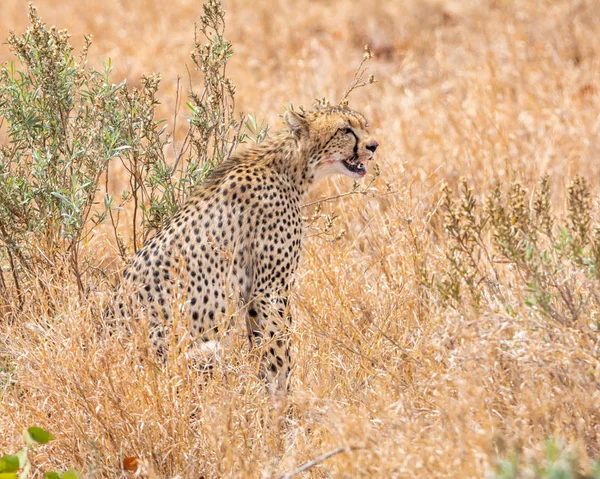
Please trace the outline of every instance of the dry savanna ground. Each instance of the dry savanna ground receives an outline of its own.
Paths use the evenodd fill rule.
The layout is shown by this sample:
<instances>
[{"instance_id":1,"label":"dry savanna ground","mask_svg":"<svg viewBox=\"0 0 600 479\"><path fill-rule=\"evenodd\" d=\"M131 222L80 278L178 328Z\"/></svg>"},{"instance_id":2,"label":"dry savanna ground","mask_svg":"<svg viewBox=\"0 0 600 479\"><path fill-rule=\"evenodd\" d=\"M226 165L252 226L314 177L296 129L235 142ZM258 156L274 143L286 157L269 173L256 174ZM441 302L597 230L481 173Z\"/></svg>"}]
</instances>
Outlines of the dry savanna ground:
<instances>
[{"instance_id":1,"label":"dry savanna ground","mask_svg":"<svg viewBox=\"0 0 600 479\"><path fill-rule=\"evenodd\" d=\"M517 262L499 247L488 230L464 247L452 232L440 189L445 181L456 194L463 176L480 205L498 182L504 192L515 179L528 191L512 207L507 230L519 225L519 215L533 210L540 177L546 173L556 222L568 225L567 186L580 173L590 187L591 224L595 226L600 165L600 10L595 0L393 1L227 0L227 35L236 50L227 70L237 88L236 107L277 126L286 104L310 106L315 98L339 99L350 82L368 42L375 56L368 66L379 82L352 93L350 105L367 116L381 145L376 158L381 173L366 194L349 195L324 204L320 219L309 229L292 304L295 363L291 390L283 406L266 394L244 340L235 336L210 379L200 375L184 350L159 367L148 354L143 326L129 337L104 335L96 326L117 272L123 267L107 229L100 227L82 251L91 267L86 275L86 295L80 295L75 280L50 268L29 284L22 309L0 324L0 451L9 452L21 447L20 430L35 424L53 432L57 439L33 453L36 477L44 470L74 467L91 477L135 477L120 467L123 457L137 457L141 478L275 477L332 450L337 453L297 477L486 477L498 459L518 449L526 457L542 458L545 439L564 440L583 472L600 453L600 363L598 279L581 268L585 261L563 259L550 276L529 265L535 252ZM142 73L159 72L162 76L158 116L173 124L178 77L186 94L194 21L202 11L199 1L112 0L36 1L44 21L69 30L78 48L86 32L95 35L89 61L112 57L115 80L138 84ZM27 7L18 0L2 1L0 37L27 27ZM350 191L352 182L343 178L328 181L309 201ZM467 231L470 217L464 210L457 223ZM10 58L7 45L0 45L0 61ZM186 132L182 116L176 136ZM448 284L462 286L452 297Z\"/></svg>"}]
</instances>

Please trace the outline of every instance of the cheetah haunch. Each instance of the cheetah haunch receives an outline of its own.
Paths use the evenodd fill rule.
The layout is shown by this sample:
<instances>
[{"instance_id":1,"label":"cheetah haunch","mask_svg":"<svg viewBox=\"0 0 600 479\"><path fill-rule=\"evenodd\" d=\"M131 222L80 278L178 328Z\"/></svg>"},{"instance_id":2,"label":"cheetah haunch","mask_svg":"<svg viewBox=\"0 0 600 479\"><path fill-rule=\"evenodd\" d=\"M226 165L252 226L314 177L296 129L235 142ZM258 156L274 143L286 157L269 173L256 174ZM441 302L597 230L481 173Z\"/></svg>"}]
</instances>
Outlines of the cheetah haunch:
<instances>
[{"instance_id":1,"label":"cheetah haunch","mask_svg":"<svg viewBox=\"0 0 600 479\"><path fill-rule=\"evenodd\" d=\"M215 169L205 182L195 189L181 209L160 232L146 242L125 273L118 306L123 316L126 303L150 318L151 343L160 351L166 347L166 335L175 307L189 324L192 335L202 341L214 340L221 326L230 324L232 315L244 312L250 341L263 349L262 373L275 388L283 388L290 371L290 358L288 296L298 264L303 234L301 207L304 196L317 181L332 174L342 174L359 179L366 174L365 162L372 158L378 144L367 132L367 122L362 115L347 108L328 107L301 114L286 110L284 118L287 128L260 144L237 152Z\"/></svg>"}]
</instances>

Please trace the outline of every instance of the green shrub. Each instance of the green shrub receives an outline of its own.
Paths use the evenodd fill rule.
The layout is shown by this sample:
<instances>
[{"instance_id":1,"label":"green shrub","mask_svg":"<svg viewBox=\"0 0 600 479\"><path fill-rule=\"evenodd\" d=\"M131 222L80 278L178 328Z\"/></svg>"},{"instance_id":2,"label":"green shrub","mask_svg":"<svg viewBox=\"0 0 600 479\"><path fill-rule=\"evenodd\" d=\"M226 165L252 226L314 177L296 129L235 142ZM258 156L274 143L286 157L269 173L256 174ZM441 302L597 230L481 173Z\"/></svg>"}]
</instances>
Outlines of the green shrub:
<instances>
[{"instance_id":1,"label":"green shrub","mask_svg":"<svg viewBox=\"0 0 600 479\"><path fill-rule=\"evenodd\" d=\"M478 307L483 300L500 302L508 313L514 310L514 301L520 301L533 310L564 324L573 324L582 319L582 312L590 305L598 306L596 297L589 286L600 277L600 228L592 229L592 203L588 185L582 177L576 177L567 190L566 212L558 220L551 206L548 178L544 177L532 195L517 182L513 182L504 190L497 184L481 205L465 181L461 183L460 197L455 199L449 188L443 187L441 207L444 218L444 229L448 237L446 256L448 264L447 272L437 283L443 299L456 308L464 302L463 290L467 292L471 305ZM517 292L516 297L507 297L507 291ZM591 329L596 329L598 325L590 324Z\"/></svg>"},{"instance_id":2,"label":"green shrub","mask_svg":"<svg viewBox=\"0 0 600 479\"><path fill-rule=\"evenodd\" d=\"M144 78L142 91L129 90L125 82L117 85L110 83L111 61L107 62L103 72L87 67L86 58L91 42L89 36L80 55L76 57L67 32L45 26L34 7L30 6L29 14L31 25L22 36L9 35L8 44L20 63L7 62L0 71L0 116L5 119L9 143L0 148L0 252L2 260L7 260L16 291L22 295L20 285L25 278L34 276L36 268L51 268L63 255L67 257L80 287L83 291L80 263L80 247L93 227L98 224L113 207L113 195L104 194L104 208L96 209L94 204L102 174L106 172L111 158L156 163L156 152L164 144L153 118L158 80L155 76Z\"/></svg>"},{"instance_id":3,"label":"green shrub","mask_svg":"<svg viewBox=\"0 0 600 479\"><path fill-rule=\"evenodd\" d=\"M30 6L31 27L20 37L11 33L8 39L9 47L19 60L19 66L10 61L0 69L0 115L4 120L9 143L0 148L0 238L1 254L8 259L15 284L20 294L21 275L34 272L35 267L51 267L56 261L56 255L68 254L79 281L78 256L86 222L91 213L99 179L110 159L126 146L119 138L123 113L116 94L124 85L108 85L109 67L102 73L85 66L90 40L89 36L80 56L76 59L67 32L44 26L34 7Z\"/></svg>"},{"instance_id":4,"label":"green shrub","mask_svg":"<svg viewBox=\"0 0 600 479\"><path fill-rule=\"evenodd\" d=\"M243 140L250 135L240 134L244 122L235 118L234 105L235 87L225 75L226 64L232 53L231 44L224 39L224 12L219 1L206 3L196 31L195 50L191 56L203 76L204 90L200 93L192 92L189 107L189 129L181 145L166 132L164 121L155 121L155 113L160 77L155 74L142 77L141 88L130 88L125 81L118 84L111 83L112 62L108 58L102 71L89 67L86 61L92 38L87 37L82 53L76 56L66 31L46 27L33 5L29 10L30 26L22 36L10 34L8 44L18 61L5 63L0 70L0 116L9 142L0 147L0 296L10 305L9 292L16 291L19 306L23 301L24 283L34 280L38 269L55 268L66 259L81 291L85 291L82 245L96 225L109 218L122 258L129 256L127 245L132 243L134 251L151 230L159 227L173 215L192 187L199 182ZM128 187L118 195L108 190L113 161L121 162L127 173ZM124 239L117 233L121 211L129 203L133 213L130 238ZM245 123L258 142L263 138L267 129L250 116ZM172 141L177 152L169 164L163 152L168 141Z\"/></svg>"}]
</instances>

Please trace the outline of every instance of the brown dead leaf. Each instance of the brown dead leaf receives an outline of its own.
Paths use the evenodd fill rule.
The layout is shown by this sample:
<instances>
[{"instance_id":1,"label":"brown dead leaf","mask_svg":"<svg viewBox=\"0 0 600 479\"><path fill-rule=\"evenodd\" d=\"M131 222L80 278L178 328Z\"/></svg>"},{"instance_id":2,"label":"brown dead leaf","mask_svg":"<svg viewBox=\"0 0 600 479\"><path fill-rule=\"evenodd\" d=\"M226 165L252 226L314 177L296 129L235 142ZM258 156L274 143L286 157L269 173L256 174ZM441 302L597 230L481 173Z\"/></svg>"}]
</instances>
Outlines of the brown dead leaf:
<instances>
[{"instance_id":1,"label":"brown dead leaf","mask_svg":"<svg viewBox=\"0 0 600 479\"><path fill-rule=\"evenodd\" d=\"M127 457L123 458L122 467L124 470L131 471L137 471L138 467L138 458L134 456L129 456L131 457Z\"/></svg>"}]
</instances>

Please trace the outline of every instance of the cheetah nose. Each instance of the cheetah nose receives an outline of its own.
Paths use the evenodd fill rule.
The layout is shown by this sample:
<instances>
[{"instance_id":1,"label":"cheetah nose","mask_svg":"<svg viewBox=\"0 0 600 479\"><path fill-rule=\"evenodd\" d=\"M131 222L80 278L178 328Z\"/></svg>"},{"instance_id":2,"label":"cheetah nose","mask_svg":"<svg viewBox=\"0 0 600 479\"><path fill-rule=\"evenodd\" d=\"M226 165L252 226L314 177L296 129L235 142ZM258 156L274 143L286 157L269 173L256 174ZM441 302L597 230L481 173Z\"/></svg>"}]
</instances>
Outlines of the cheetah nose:
<instances>
[{"instance_id":1,"label":"cheetah nose","mask_svg":"<svg viewBox=\"0 0 600 479\"><path fill-rule=\"evenodd\" d=\"M377 141L373 140L372 142L367 145L366 146L367 149L374 153L379 145L379 144Z\"/></svg>"}]
</instances>

